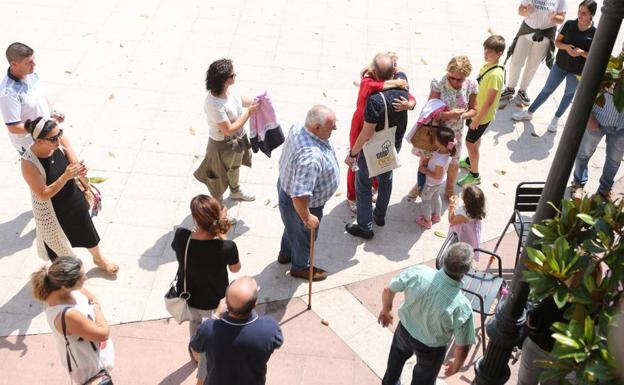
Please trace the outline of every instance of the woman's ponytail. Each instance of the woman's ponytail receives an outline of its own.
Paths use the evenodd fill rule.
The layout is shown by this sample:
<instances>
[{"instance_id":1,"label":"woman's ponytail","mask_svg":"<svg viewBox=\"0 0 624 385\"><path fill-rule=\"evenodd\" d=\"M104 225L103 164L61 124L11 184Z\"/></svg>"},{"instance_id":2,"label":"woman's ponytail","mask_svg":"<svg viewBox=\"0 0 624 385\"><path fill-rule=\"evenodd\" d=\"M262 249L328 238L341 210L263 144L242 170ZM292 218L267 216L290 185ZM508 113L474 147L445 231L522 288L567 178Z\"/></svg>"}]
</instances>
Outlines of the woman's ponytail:
<instances>
[{"instance_id":1,"label":"woman's ponytail","mask_svg":"<svg viewBox=\"0 0 624 385\"><path fill-rule=\"evenodd\" d=\"M31 281L32 291L33 297L39 301L44 302L50 294L48 287L47 267L44 266L38 270L31 275Z\"/></svg>"}]
</instances>

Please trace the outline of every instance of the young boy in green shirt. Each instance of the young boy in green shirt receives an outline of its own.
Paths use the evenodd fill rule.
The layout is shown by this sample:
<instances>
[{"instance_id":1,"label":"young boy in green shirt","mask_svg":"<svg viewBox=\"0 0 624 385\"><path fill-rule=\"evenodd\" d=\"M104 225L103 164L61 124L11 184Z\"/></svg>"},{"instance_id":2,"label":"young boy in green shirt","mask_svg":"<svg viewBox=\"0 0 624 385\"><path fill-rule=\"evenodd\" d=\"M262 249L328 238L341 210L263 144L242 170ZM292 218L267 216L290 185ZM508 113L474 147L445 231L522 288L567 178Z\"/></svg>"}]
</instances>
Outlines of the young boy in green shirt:
<instances>
[{"instance_id":1,"label":"young boy in green shirt","mask_svg":"<svg viewBox=\"0 0 624 385\"><path fill-rule=\"evenodd\" d=\"M494 120L502 90L504 86L505 76L503 67L499 65L499 59L505 51L505 41L503 37L498 35L492 35L484 41L484 56L486 63L480 70L477 80L479 88L476 102L477 115L473 118L466 136L466 147L468 151L468 157L460 161L459 166L470 171L456 183L460 186L474 184L480 184L481 180L478 167L479 165L479 149L481 141L481 137L492 120Z\"/></svg>"}]
</instances>

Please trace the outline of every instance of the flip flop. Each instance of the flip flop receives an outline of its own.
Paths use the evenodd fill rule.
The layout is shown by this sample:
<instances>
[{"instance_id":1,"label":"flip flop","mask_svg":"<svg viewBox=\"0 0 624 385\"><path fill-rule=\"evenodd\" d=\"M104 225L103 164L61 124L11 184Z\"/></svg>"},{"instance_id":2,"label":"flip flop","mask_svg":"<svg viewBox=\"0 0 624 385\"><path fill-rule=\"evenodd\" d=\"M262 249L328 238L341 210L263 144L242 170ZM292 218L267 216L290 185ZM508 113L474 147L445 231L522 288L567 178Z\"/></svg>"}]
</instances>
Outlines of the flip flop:
<instances>
[{"instance_id":1,"label":"flip flop","mask_svg":"<svg viewBox=\"0 0 624 385\"><path fill-rule=\"evenodd\" d=\"M426 222L425 218L422 216L421 216L417 219L416 223L427 229L431 229L432 227L432 223L430 222Z\"/></svg>"}]
</instances>

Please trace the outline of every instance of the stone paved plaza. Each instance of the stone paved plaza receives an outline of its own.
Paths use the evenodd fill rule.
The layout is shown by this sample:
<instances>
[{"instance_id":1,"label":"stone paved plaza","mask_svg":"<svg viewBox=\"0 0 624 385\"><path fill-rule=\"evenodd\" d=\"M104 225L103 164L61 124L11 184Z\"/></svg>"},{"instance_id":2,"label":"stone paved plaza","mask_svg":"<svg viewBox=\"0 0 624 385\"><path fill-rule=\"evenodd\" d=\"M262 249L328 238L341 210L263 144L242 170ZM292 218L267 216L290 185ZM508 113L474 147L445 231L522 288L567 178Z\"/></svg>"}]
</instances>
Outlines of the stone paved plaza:
<instances>
[{"instance_id":1,"label":"stone paved plaza","mask_svg":"<svg viewBox=\"0 0 624 385\"><path fill-rule=\"evenodd\" d=\"M336 110L338 130L332 136L343 174L337 195L326 205L314 261L330 273L328 280L314 284L316 313L330 321L331 334L374 376L382 376L392 333L377 326L375 317L345 286L432 260L443 241L433 231L448 231L447 217L425 233L415 222L419 205L404 198L416 179L417 160L405 145L401 157L403 165L396 173L386 227L375 229L375 239L365 242L345 234L344 225L355 220L346 203L346 167L342 162L348 147L348 132L357 94L353 81L377 51L397 51L400 65L405 68L419 106L410 115L410 127L429 92L431 78L443 76L448 59L457 54L468 54L476 72L483 63L482 42L491 32L503 35L510 44L521 20L515 1L485 0L392 1L386 2L333 0L329 1L279 0L257 1L167 0L94 1L60 0L0 0L0 14L4 15L0 48L18 40L34 47L38 71L50 100L68 117L62 127L90 171L88 175L106 178L99 186L104 196L103 211L95 220L104 254L122 268L115 280L104 276L94 269L86 250L76 250L88 267L87 287L98 296L108 320L113 324L168 318L162 297L178 266L170 246L175 226L190 226L189 200L208 189L191 176L203 156L209 135L203 109L205 72L210 61L223 57L233 58L240 92L251 97L268 90L284 130L303 118L312 104L323 103ZM37 255L29 189L22 178L17 156L4 133L0 138L0 336L50 333L41 305L31 299L28 276L44 263ZM519 182L545 180L560 138L564 118L556 135L545 131L563 91L559 89L536 114L533 122L513 124L510 117L516 106L501 109L482 141L482 186L487 198L489 215L484 223L482 240L497 238L511 212L515 187ZM243 274L255 276L261 286L260 303L300 297L307 293L307 282L292 279L276 260L282 229L277 203L276 182L280 149L269 158L255 153L252 169L242 168L243 189L258 196L255 202L225 202L238 221L230 235L239 248ZM589 191L594 192L604 159L604 142L590 163ZM528 91L533 98L543 85L549 71L542 65ZM3 336L0 349L17 354L27 351ZM570 2L567 18L575 18L577 2ZM46 362L58 362L52 347ZM31 361L28 368L35 370L38 364ZM184 355L184 341L178 347Z\"/></svg>"}]
</instances>

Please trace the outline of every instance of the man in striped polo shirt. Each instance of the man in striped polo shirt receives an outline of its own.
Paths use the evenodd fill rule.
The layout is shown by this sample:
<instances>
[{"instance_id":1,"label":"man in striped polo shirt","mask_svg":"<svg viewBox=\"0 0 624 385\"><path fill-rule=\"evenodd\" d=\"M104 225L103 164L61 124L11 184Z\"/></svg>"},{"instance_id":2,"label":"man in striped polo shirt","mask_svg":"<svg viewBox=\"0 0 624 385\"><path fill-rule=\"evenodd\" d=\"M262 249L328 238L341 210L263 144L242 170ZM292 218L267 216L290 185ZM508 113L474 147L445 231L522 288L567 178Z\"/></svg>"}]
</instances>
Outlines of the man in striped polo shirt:
<instances>
[{"instance_id":1,"label":"man in striped polo shirt","mask_svg":"<svg viewBox=\"0 0 624 385\"><path fill-rule=\"evenodd\" d=\"M470 270L473 259L473 251L471 246L462 242L450 246L444 258L444 268L437 271L421 264L403 272L391 280L389 285L385 287L382 296L382 309L377 320L384 327L392 323L393 319L391 312L393 298L397 292L404 292L405 300L398 311L400 322L396 329L390 350L386 372L381 385L397 385L405 362L415 353L418 358L413 370L412 384L434 385L445 357L447 346L452 337L456 337L453 356L446 365L445 376L454 375L462 366L475 339L473 315L470 303L461 291L463 276Z\"/></svg>"}]
</instances>

